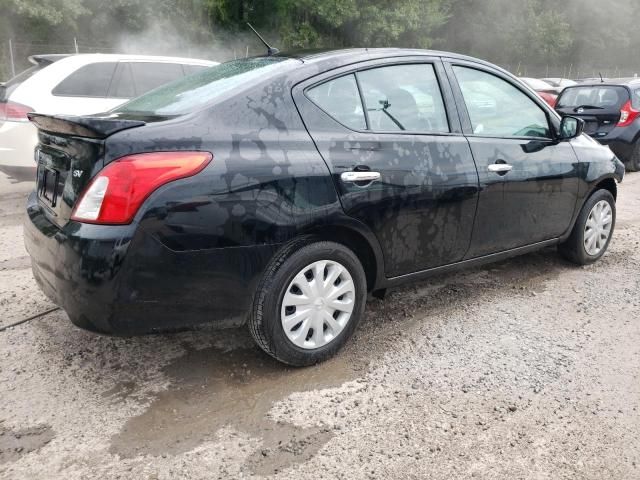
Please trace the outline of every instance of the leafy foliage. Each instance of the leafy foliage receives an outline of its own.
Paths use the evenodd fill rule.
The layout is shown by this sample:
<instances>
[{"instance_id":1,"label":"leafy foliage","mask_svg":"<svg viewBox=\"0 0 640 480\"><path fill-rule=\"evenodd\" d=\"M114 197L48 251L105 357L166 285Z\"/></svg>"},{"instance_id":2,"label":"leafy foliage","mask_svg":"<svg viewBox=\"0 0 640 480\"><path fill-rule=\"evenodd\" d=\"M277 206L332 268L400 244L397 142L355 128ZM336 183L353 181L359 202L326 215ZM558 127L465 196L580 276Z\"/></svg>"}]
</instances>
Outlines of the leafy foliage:
<instances>
[{"instance_id":1,"label":"leafy foliage","mask_svg":"<svg viewBox=\"0 0 640 480\"><path fill-rule=\"evenodd\" d=\"M322 2L311 0L284 0L279 2L283 29L283 40L286 44L302 48L310 48L318 45L327 46L411 46L427 48L432 44L434 31L445 24L448 17L448 10L443 0L401 0L391 3L385 0L329 0Z\"/></svg>"},{"instance_id":2,"label":"leafy foliage","mask_svg":"<svg viewBox=\"0 0 640 480\"><path fill-rule=\"evenodd\" d=\"M84 45L104 45L115 50L135 50L141 53L182 53L189 55L211 56L221 59L258 51L259 43L248 32L245 22L250 22L282 49L364 46L435 48L462 52L488 59L516 70L553 65L588 63L620 65L632 59L640 34L635 24L640 15L640 2L625 0L608 0L605 8L601 0L396 0L44 0L0 0L0 77L6 77L7 39L34 44L34 50L50 44L52 50L62 51L59 45L72 45L74 36Z\"/></svg>"}]
</instances>

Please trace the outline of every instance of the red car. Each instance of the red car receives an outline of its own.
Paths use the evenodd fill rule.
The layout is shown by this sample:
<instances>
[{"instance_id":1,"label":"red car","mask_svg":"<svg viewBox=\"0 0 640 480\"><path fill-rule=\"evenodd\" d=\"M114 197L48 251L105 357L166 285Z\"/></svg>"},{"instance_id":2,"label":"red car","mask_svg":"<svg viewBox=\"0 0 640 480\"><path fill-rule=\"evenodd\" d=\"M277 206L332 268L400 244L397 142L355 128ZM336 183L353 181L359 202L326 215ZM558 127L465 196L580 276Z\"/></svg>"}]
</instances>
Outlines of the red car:
<instances>
[{"instance_id":1,"label":"red car","mask_svg":"<svg viewBox=\"0 0 640 480\"><path fill-rule=\"evenodd\" d=\"M533 78L521 78L521 80L538 93L538 95L546 101L551 107L555 108L557 101L558 97L558 93L557 89L550 84L542 80Z\"/></svg>"}]
</instances>

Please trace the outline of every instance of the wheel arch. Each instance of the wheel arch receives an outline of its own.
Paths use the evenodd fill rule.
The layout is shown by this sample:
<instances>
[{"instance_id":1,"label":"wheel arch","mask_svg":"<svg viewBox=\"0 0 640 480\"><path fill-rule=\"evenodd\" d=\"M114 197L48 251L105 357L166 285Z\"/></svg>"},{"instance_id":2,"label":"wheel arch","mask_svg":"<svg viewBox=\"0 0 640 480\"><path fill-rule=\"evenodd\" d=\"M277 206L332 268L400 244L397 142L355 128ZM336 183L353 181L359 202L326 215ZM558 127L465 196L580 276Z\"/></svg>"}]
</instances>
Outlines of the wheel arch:
<instances>
[{"instance_id":1,"label":"wheel arch","mask_svg":"<svg viewBox=\"0 0 640 480\"><path fill-rule=\"evenodd\" d=\"M338 223L314 228L304 233L312 235L318 240L330 241L342 244L351 250L358 258L362 265L365 272L367 283L367 291L371 292L379 288L384 277L384 264L381 250L373 234L364 231L355 224L348 224Z\"/></svg>"},{"instance_id":2,"label":"wheel arch","mask_svg":"<svg viewBox=\"0 0 640 480\"><path fill-rule=\"evenodd\" d=\"M617 198L617 183L615 175L607 175L596 180L590 183L588 189L578 202L570 225L566 232L560 237L560 243L561 243L567 240L571 234L582 209L591 196L596 192L603 189L609 191L613 196L615 201Z\"/></svg>"},{"instance_id":3,"label":"wheel arch","mask_svg":"<svg viewBox=\"0 0 640 480\"><path fill-rule=\"evenodd\" d=\"M614 200L617 200L617 184L616 180L612 177L607 177L602 179L595 183L585 198L585 202L597 191L602 189L606 190L610 192L614 198Z\"/></svg>"}]
</instances>

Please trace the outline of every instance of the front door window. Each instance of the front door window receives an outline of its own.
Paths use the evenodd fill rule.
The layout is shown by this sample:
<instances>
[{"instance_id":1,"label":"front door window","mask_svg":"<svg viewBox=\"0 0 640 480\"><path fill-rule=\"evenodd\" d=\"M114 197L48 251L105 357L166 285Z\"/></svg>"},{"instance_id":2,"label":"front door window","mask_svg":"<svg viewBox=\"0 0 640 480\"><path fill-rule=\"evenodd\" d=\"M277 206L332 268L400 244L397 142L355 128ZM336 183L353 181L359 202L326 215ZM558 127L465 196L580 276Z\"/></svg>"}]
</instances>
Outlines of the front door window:
<instances>
[{"instance_id":1,"label":"front door window","mask_svg":"<svg viewBox=\"0 0 640 480\"><path fill-rule=\"evenodd\" d=\"M483 71L471 68L454 65L453 69L464 98L474 134L485 136L512 137L529 137L550 138L551 135L546 112L522 91L499 77Z\"/></svg>"}]
</instances>

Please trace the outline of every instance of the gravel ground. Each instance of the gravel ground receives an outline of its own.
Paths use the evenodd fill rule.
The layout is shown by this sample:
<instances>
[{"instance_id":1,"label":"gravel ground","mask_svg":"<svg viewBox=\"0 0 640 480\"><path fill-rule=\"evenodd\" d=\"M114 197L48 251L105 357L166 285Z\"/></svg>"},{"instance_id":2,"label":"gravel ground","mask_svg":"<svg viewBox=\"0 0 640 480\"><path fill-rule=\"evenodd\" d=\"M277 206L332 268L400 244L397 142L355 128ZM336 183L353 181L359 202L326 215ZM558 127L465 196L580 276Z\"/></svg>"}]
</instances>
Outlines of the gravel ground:
<instances>
[{"instance_id":1,"label":"gravel ground","mask_svg":"<svg viewBox=\"0 0 640 480\"><path fill-rule=\"evenodd\" d=\"M245 330L202 331L125 339L97 336L74 328L60 310L0 333L0 477L63 479L275 478L506 479L640 479L640 250L640 174L629 174L620 188L617 229L608 254L596 265L580 269L565 262L551 249L464 273L445 275L391 293L385 301L370 299L365 320L345 351L332 361L307 369L285 369L256 350ZM22 241L20 212L29 186L0 179L0 326L52 308L33 283Z\"/></svg>"}]
</instances>

